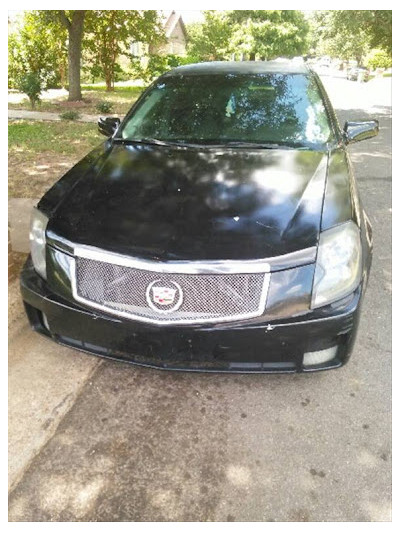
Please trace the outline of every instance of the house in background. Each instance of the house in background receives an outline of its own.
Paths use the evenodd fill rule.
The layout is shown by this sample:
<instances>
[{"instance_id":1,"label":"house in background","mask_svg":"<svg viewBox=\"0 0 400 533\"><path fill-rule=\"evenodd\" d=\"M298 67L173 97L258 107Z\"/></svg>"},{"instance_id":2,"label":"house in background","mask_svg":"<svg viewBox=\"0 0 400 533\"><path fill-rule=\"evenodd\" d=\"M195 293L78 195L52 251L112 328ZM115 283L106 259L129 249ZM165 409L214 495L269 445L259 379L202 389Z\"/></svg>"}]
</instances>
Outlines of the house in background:
<instances>
[{"instance_id":1,"label":"house in background","mask_svg":"<svg viewBox=\"0 0 400 533\"><path fill-rule=\"evenodd\" d=\"M162 11L161 14L166 40L166 42L159 45L150 45L146 43L138 42L131 43L131 52L134 57L140 58L141 66L146 66L149 54L154 54L165 55L169 54L178 55L185 55L188 41L188 37L185 25L180 14L174 11L168 12Z\"/></svg>"},{"instance_id":2,"label":"house in background","mask_svg":"<svg viewBox=\"0 0 400 533\"><path fill-rule=\"evenodd\" d=\"M164 14L164 29L167 42L159 46L150 46L150 54L164 54L185 55L188 41L188 35L183 21L181 15L172 10L166 17Z\"/></svg>"}]
</instances>

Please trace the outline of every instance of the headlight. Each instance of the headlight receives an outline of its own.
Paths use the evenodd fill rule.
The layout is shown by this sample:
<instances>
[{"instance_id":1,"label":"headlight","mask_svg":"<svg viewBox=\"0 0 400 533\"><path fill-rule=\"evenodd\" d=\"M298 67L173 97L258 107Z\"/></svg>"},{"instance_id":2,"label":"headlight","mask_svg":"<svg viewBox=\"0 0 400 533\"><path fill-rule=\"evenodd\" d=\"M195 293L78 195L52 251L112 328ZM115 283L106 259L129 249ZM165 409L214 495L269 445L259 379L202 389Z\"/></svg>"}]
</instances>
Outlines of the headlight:
<instances>
[{"instance_id":1,"label":"headlight","mask_svg":"<svg viewBox=\"0 0 400 533\"><path fill-rule=\"evenodd\" d=\"M322 232L319 241L315 274L314 279L312 299L312 308L323 306L341 298L354 291L360 282L361 276L361 245L359 228L354 222L350 221Z\"/></svg>"},{"instance_id":2,"label":"headlight","mask_svg":"<svg viewBox=\"0 0 400 533\"><path fill-rule=\"evenodd\" d=\"M48 219L42 212L35 208L34 208L31 216L30 241L31 255L34 267L39 275L46 279L46 238L45 233L48 221Z\"/></svg>"}]
</instances>

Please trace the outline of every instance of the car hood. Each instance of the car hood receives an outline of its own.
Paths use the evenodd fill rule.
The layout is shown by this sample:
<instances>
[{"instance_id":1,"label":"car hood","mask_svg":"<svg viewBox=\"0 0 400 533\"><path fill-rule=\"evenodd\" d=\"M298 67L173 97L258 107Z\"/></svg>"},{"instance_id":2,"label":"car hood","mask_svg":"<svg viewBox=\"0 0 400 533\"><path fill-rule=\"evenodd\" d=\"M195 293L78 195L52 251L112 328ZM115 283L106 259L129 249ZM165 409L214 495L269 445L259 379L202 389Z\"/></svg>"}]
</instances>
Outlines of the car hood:
<instances>
[{"instance_id":1,"label":"car hood","mask_svg":"<svg viewBox=\"0 0 400 533\"><path fill-rule=\"evenodd\" d=\"M113 145L100 156L79 179L65 196L51 217L48 228L51 232L75 243L89 245L124 254L158 260L257 259L281 255L316 245L318 239L325 185L327 158L326 153L306 150L284 149L280 150L206 149L199 150L148 145Z\"/></svg>"}]
</instances>

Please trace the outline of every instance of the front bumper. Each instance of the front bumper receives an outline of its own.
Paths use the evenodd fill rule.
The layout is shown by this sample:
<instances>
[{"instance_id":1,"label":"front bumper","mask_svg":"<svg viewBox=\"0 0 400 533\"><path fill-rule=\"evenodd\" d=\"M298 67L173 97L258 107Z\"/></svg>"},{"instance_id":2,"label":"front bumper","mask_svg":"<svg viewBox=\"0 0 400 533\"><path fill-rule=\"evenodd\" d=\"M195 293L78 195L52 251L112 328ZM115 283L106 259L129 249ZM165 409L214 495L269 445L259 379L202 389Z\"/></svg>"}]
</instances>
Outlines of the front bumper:
<instances>
[{"instance_id":1,"label":"front bumper","mask_svg":"<svg viewBox=\"0 0 400 533\"><path fill-rule=\"evenodd\" d=\"M354 343L359 319L362 290L362 284L353 295L335 306L329 306L296 318L276 321L259 321L255 323L215 324L211 326L153 326L87 309L61 298L50 290L48 286L34 271L32 263L28 260L21 275L21 291L27 315L33 329L51 338L58 343L104 357L161 369L231 372L307 372L341 367L348 359ZM334 358L322 364L303 366L303 353L324 350L337 346Z\"/></svg>"}]
</instances>

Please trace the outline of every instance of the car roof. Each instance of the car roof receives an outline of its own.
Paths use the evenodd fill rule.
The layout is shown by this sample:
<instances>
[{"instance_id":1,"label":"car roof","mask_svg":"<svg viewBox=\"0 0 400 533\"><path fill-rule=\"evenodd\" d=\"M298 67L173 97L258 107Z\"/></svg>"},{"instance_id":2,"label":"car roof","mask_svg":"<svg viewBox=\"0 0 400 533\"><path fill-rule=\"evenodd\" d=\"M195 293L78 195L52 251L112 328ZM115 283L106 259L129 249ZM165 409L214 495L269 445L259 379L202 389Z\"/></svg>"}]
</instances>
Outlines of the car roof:
<instances>
[{"instance_id":1,"label":"car roof","mask_svg":"<svg viewBox=\"0 0 400 533\"><path fill-rule=\"evenodd\" d=\"M163 77L179 76L184 75L206 75L229 74L261 74L266 73L289 74L309 74L309 69L302 63L292 62L289 60L274 60L272 61L222 61L208 62L185 65L175 68L163 75Z\"/></svg>"}]
</instances>

